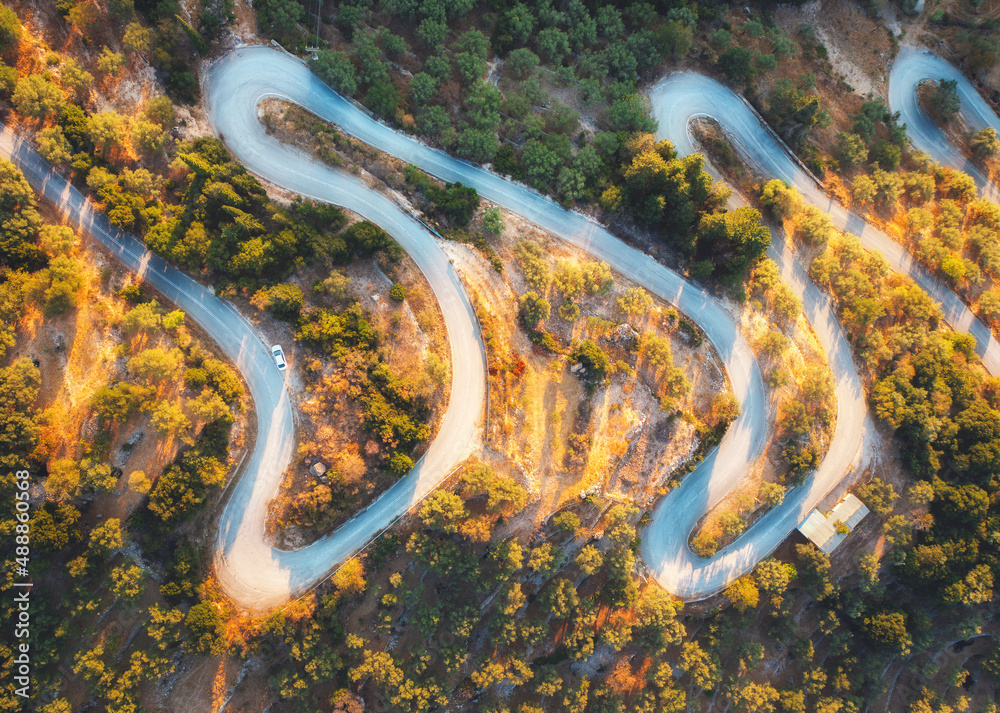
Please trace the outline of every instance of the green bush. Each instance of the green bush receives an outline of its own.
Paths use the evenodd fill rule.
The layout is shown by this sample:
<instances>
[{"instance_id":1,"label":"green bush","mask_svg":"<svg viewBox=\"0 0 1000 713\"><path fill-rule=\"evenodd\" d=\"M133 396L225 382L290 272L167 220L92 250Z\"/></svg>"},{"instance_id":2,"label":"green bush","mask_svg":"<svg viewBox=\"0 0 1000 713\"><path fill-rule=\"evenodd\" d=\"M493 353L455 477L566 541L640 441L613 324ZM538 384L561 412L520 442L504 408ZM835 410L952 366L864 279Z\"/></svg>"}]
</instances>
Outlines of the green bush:
<instances>
[{"instance_id":1,"label":"green bush","mask_svg":"<svg viewBox=\"0 0 1000 713\"><path fill-rule=\"evenodd\" d=\"M480 200L476 189L462 185L463 183L448 183L442 188L432 185L425 190L425 195L430 202L435 213L446 218L456 225L463 226L468 224L479 205Z\"/></svg>"},{"instance_id":2,"label":"green bush","mask_svg":"<svg viewBox=\"0 0 1000 713\"><path fill-rule=\"evenodd\" d=\"M241 397L243 393L243 386L239 377L233 369L223 362L215 359L206 359L201 366L207 376L207 382L212 388L225 402L230 403Z\"/></svg>"},{"instance_id":3,"label":"green bush","mask_svg":"<svg viewBox=\"0 0 1000 713\"><path fill-rule=\"evenodd\" d=\"M290 322L296 321L300 314L304 299L303 293L300 287L290 284L280 284L260 289L250 301L255 307L268 311L279 319Z\"/></svg>"},{"instance_id":4,"label":"green bush","mask_svg":"<svg viewBox=\"0 0 1000 713\"><path fill-rule=\"evenodd\" d=\"M378 226L368 221L361 221L350 226L340 235L346 244L347 252L342 257L343 262L349 262L354 256L363 257L370 257L379 252L384 253L390 261L396 261L402 258L403 254L402 249L391 236Z\"/></svg>"},{"instance_id":5,"label":"green bush","mask_svg":"<svg viewBox=\"0 0 1000 713\"><path fill-rule=\"evenodd\" d=\"M208 383L208 374L203 368L190 368L185 371L184 376L185 385L189 388L199 390Z\"/></svg>"},{"instance_id":6,"label":"green bush","mask_svg":"<svg viewBox=\"0 0 1000 713\"><path fill-rule=\"evenodd\" d=\"M606 354L597 344L590 340L585 340L574 347L570 354L570 362L580 362L587 371L586 378L598 381L604 380L610 372L612 367Z\"/></svg>"},{"instance_id":7,"label":"green bush","mask_svg":"<svg viewBox=\"0 0 1000 713\"><path fill-rule=\"evenodd\" d=\"M185 622L191 636L187 644L188 649L195 654L206 655L219 655L225 650L225 644L222 617L210 602L205 601L193 606L189 611L186 617Z\"/></svg>"},{"instance_id":8,"label":"green bush","mask_svg":"<svg viewBox=\"0 0 1000 713\"><path fill-rule=\"evenodd\" d=\"M529 337L532 342L538 346L552 353L560 353L562 350L558 342L550 332L543 330L529 330Z\"/></svg>"},{"instance_id":9,"label":"green bush","mask_svg":"<svg viewBox=\"0 0 1000 713\"><path fill-rule=\"evenodd\" d=\"M317 60L311 64L313 70L325 82L338 92L348 97L354 96L357 91L357 80L354 66L350 59L342 52L335 52L324 50L319 53Z\"/></svg>"},{"instance_id":10,"label":"green bush","mask_svg":"<svg viewBox=\"0 0 1000 713\"><path fill-rule=\"evenodd\" d=\"M119 289L117 293L119 297L130 303L136 305L142 302L144 298L141 286L138 284L135 283L126 285Z\"/></svg>"},{"instance_id":11,"label":"green bush","mask_svg":"<svg viewBox=\"0 0 1000 713\"><path fill-rule=\"evenodd\" d=\"M165 523L175 523L189 517L206 502L209 490L218 487L224 482L227 469L216 456L215 440L206 436L211 436L213 428L227 429L225 425L208 424L203 431L202 440L193 448L187 451L157 479L150 496L148 507Z\"/></svg>"},{"instance_id":12,"label":"green bush","mask_svg":"<svg viewBox=\"0 0 1000 713\"><path fill-rule=\"evenodd\" d=\"M548 318L551 310L549 302L534 291L529 291L520 298L520 316L522 321L527 328L532 329L536 327L538 323Z\"/></svg>"},{"instance_id":13,"label":"green bush","mask_svg":"<svg viewBox=\"0 0 1000 713\"><path fill-rule=\"evenodd\" d=\"M15 12L0 2L0 52L6 52L17 47L22 35L22 28L20 20Z\"/></svg>"},{"instance_id":14,"label":"green bush","mask_svg":"<svg viewBox=\"0 0 1000 713\"><path fill-rule=\"evenodd\" d=\"M411 471L415 464L411 457L398 451L393 453L389 460L389 471L394 475L401 478Z\"/></svg>"}]
</instances>

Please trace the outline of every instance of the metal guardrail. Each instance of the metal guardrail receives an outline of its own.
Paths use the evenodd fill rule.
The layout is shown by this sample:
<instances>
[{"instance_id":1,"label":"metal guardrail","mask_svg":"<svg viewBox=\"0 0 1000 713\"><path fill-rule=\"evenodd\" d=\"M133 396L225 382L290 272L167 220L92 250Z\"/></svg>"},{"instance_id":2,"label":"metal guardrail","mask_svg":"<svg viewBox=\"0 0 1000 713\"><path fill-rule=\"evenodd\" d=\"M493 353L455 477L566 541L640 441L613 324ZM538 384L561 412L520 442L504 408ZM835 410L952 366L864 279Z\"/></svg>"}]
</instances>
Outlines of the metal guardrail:
<instances>
[{"instance_id":1,"label":"metal guardrail","mask_svg":"<svg viewBox=\"0 0 1000 713\"><path fill-rule=\"evenodd\" d=\"M820 189L825 190L825 185L804 163L781 138L756 109L742 93L736 93L742 102L751 110L761 126L776 142L782 149L817 185Z\"/></svg>"}]
</instances>

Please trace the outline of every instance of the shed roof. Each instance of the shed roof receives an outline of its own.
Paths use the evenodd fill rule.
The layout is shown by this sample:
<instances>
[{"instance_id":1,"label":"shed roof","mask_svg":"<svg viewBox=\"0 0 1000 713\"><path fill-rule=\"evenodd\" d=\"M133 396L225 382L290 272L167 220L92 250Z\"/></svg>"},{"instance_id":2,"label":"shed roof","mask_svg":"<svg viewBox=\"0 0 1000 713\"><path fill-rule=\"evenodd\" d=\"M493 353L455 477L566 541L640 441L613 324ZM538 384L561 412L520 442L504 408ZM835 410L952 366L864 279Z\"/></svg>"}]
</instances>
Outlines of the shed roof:
<instances>
[{"instance_id":1,"label":"shed roof","mask_svg":"<svg viewBox=\"0 0 1000 713\"><path fill-rule=\"evenodd\" d=\"M862 520L869 512L868 508L853 494L848 494L842 501L837 504L829 514L825 515L814 509L798 527L799 531L817 546L820 550L829 555L840 545L847 536ZM840 525L844 526L848 531L844 532Z\"/></svg>"}]
</instances>

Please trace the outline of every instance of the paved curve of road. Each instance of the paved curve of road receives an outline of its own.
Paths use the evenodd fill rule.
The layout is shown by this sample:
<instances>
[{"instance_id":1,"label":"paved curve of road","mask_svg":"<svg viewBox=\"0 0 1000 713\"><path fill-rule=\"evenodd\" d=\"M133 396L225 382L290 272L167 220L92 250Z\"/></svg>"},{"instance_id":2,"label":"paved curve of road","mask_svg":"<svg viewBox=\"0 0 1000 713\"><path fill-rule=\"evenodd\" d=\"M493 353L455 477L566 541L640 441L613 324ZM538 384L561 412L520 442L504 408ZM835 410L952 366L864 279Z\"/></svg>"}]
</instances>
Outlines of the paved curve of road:
<instances>
[{"instance_id":1,"label":"paved curve of road","mask_svg":"<svg viewBox=\"0 0 1000 713\"><path fill-rule=\"evenodd\" d=\"M120 261L200 324L237 366L248 384L257 414L256 443L243 475L237 482L221 518L216 563L220 582L237 603L251 610L265 610L307 590L364 545L414 503L435 488L475 448L485 396L485 351L474 312L460 279L443 250L417 221L404 214L382 195L338 174L312 176L299 192L323 200L347 190L353 192L350 207L381 225L402 245L426 275L443 312L450 341L452 361L452 394L437 437L412 471L361 513L329 536L294 552L269 547L264 529L267 506L276 493L292 455L295 438L292 411L282 374L277 370L269 350L246 319L231 304L214 296L210 290L148 251L138 239L115 228L77 189L50 167L29 144L0 123L0 154L19 167L33 188L57 205L73 224L96 239ZM276 165L307 165L309 160L299 154L280 161Z\"/></svg>"},{"instance_id":2,"label":"paved curve of road","mask_svg":"<svg viewBox=\"0 0 1000 713\"><path fill-rule=\"evenodd\" d=\"M989 182L978 166L948 142L947 136L919 106L917 91L920 84L927 80L938 81L942 79L956 81L961 105L961 114L972 131L991 127L1000 132L1000 119L965 76L954 66L930 51L903 45L899 51L889 75L888 98L891 110L900 112L902 122L907 125L909 137L915 146L939 163L971 174L984 196L995 202L1000 202L1000 186Z\"/></svg>"},{"instance_id":3,"label":"paved curve of road","mask_svg":"<svg viewBox=\"0 0 1000 713\"><path fill-rule=\"evenodd\" d=\"M737 485L748 467L761 453L768 431L764 390L760 371L751 350L731 317L713 297L640 251L623 243L594 221L578 213L568 211L537 192L424 145L381 124L326 86L299 59L266 47L247 47L230 53L211 68L206 81L206 102L212 127L239 160L253 172L282 187L354 210L369 218L369 204L378 198L351 177L317 162L267 135L258 118L258 104L268 97L294 102L362 141L417 166L444 181L458 181L475 188L483 197L511 210L609 264L616 271L672 303L699 324L723 360L733 388L743 410L719 445L685 480L691 495L685 506L703 513ZM682 596L706 596L753 566L755 561L744 561L713 570L711 580L699 580L708 570L700 570L692 587L671 588ZM252 578L256 569L251 558L238 563L228 552L221 559ZM250 516L237 507L226 522L239 518L248 529ZM268 546L261 540L252 559L261 558ZM658 559L663 559L656 543L649 545ZM322 565L329 568L333 560L325 558ZM372 217L393 234L391 227ZM366 519L367 512L354 519Z\"/></svg>"},{"instance_id":4,"label":"paved curve of road","mask_svg":"<svg viewBox=\"0 0 1000 713\"><path fill-rule=\"evenodd\" d=\"M269 501L276 495L289 458L283 450L279 468L251 469L239 480L221 518L217 542L216 573L223 588L239 605L258 610L278 605L310 588L436 487L474 450L482 422L486 380L485 348L471 303L457 272L437 242L419 222L399 209L392 201L344 172L333 170L266 135L257 118L257 89L226 73L225 59L210 73L205 90L211 125L245 167L275 184L309 198L346 207L382 227L402 246L426 277L442 311L450 343L452 367L451 396L437 435L412 471L344 525L310 545L296 550L273 548L264 529ZM271 76L274 86L286 86L284 78ZM287 434L289 450L292 440L291 429Z\"/></svg>"},{"instance_id":5,"label":"paved curve of road","mask_svg":"<svg viewBox=\"0 0 1000 713\"><path fill-rule=\"evenodd\" d=\"M862 382L854 363L851 348L831 301L815 284L787 244L776 234L767 255L776 262L783 278L803 300L803 310L827 356L834 382L837 413L836 425L824 460L802 485L789 491L781 506L768 512L739 538L707 560L694 554L687 545L690 534L705 511L697 506L698 491L706 485L690 477L660 502L642 539L642 554L656 580L665 588L689 599L704 598L719 591L777 548L799 524L862 459L867 429L871 426ZM733 134L742 135L744 126L731 122L734 115L728 108L712 110L713 97L693 97L704 89L703 76L687 73L665 78L650 91L654 114L660 122L658 137L670 140L681 156L697 151L689 126L697 116L726 117L718 120ZM737 192L730 201L732 209L748 203ZM723 178L710 164L706 167L719 181Z\"/></svg>"},{"instance_id":6,"label":"paved curve of road","mask_svg":"<svg viewBox=\"0 0 1000 713\"><path fill-rule=\"evenodd\" d=\"M972 334L976 339L978 352L990 374L1000 374L1000 345L986 326L980 322L960 298L926 270L901 246L884 233L828 196L771 131L746 100L715 80L696 73L680 73L663 78L651 91L653 110L663 135L689 142L688 122L696 116L712 117L721 123L737 151L762 174L777 177L796 187L806 199L829 214L838 228L858 236L863 246L881 253L893 270L908 276L941 305L944 317L954 329Z\"/></svg>"},{"instance_id":7,"label":"paved curve of road","mask_svg":"<svg viewBox=\"0 0 1000 713\"><path fill-rule=\"evenodd\" d=\"M138 239L117 229L76 188L52 169L29 144L9 129L0 124L0 155L19 167L32 187L54 203L73 224L93 237L129 269L185 312L206 331L237 366L248 384L257 413L256 446L246 465L246 471L250 477L242 480L278 481L290 458L294 441L292 411L282 378L275 366L269 350L250 325L231 304L214 296L210 290L148 251ZM286 590L293 583L285 576Z\"/></svg>"},{"instance_id":8,"label":"paved curve of road","mask_svg":"<svg viewBox=\"0 0 1000 713\"><path fill-rule=\"evenodd\" d=\"M218 539L217 573L223 586L238 604L252 610L267 610L310 588L392 522L395 517L436 487L474 449L485 396L485 352L473 310L454 268L419 223L403 215L374 191L369 191L372 205L365 213L391 232L427 275L444 314L450 339L453 367L452 395L437 438L408 476L400 480L365 511L330 536L298 551L284 551L267 546L264 528L267 504L275 495L292 456L294 433L292 410L282 377L268 349L249 322L229 303L214 296L210 290L148 251L138 239L115 228L81 193L47 164L28 143L0 124L0 155L18 165L33 188L57 205L73 224L92 236L125 265L201 325L239 369L249 387L257 414L256 445L222 515Z\"/></svg>"},{"instance_id":9,"label":"paved curve of road","mask_svg":"<svg viewBox=\"0 0 1000 713\"><path fill-rule=\"evenodd\" d=\"M836 382L838 419L827 457L802 487L790 492L784 507L768 513L739 539L708 561L694 557L686 546L687 536L701 514L688 505L696 494L685 491L686 481L659 504L643 542L643 555L657 579L669 590L698 597L697 586L723 588L725 576L712 576L715 571L726 573L749 567L774 549L814 506L842 479L846 468L860 456L868 420L863 392L845 335L828 302L782 242L775 240L771 253L785 277L804 299L803 308L827 353ZM1000 348L987 327L978 321L962 300L921 267L899 244L827 196L745 99L711 78L688 72L666 76L650 92L653 112L659 123L659 136L671 140L683 156L696 150L689 123L697 117L712 117L724 127L731 142L744 159L766 175L777 176L797 188L807 199L830 213L838 227L858 235L866 248L878 250L896 271L909 275L940 303L951 326L973 334L985 366L993 374L1000 372ZM975 130L989 126L1000 129L1000 121L961 73L931 53L903 48L890 75L889 95L891 108L901 110L915 144L938 161L971 172L984 192L996 200L997 187L992 185L948 143L944 133L917 107L916 86L926 78L958 79L963 115Z\"/></svg>"},{"instance_id":10,"label":"paved curve of road","mask_svg":"<svg viewBox=\"0 0 1000 713\"><path fill-rule=\"evenodd\" d=\"M455 367L453 396L437 439L414 472L342 528L308 547L290 552L269 547L263 525L267 503L277 490L291 451L291 415L285 391L264 347L235 310L149 254L135 241L126 249L127 240L91 212L72 188L60 187L57 202L79 215L78 221L111 248L212 333L244 334L237 344L220 342L247 377L259 408L260 442L224 513L218 541L217 569L224 587L241 605L261 610L309 588L432 488L471 450L478 424L463 415L481 410L483 385L482 349L460 281L428 234L383 196L265 135L255 110L262 98L273 97L294 101L360 139L419 166L442 179L474 185L483 196L505 206L606 261L618 271L675 304L699 323L722 356L744 411L718 448L662 503L645 538L643 552L662 584L682 597L697 598L716 592L768 554L842 477L860 451L865 419L864 399L846 340L829 304L782 243L776 241L771 253L788 281L804 296L804 308L828 353L836 379L839 418L829 453L818 471L738 541L711 560L696 559L685 543L695 521L738 483L744 467L759 454L766 432L759 369L735 326L714 300L647 256L621 243L588 218L565 210L535 192L422 145L379 124L317 80L299 60L266 48L236 50L217 64L208 75L208 109L215 130L249 168L270 181L307 196L345 206L382 225L405 247L428 277L446 314ZM711 99L706 109L699 108L713 90L734 94L703 76L687 74L667 78L652 91L661 130L685 153L693 150L687 123L695 116L721 113ZM771 142L771 157L781 156L793 166L790 176L808 198L810 183L799 184L804 174L775 143L747 105L737 98L737 112L726 112L728 128L738 135L737 146L752 162L756 156L741 143L759 131L758 146ZM56 180L37 156L17 157L23 167L37 161L38 170L25 172L50 195ZM221 322L241 322L212 329L212 319L220 310L228 315ZM683 101L687 115L677 122L676 112L677 103ZM676 98L677 82L694 95Z\"/></svg>"},{"instance_id":11,"label":"paved curve of road","mask_svg":"<svg viewBox=\"0 0 1000 713\"><path fill-rule=\"evenodd\" d=\"M696 558L687 547L687 537L698 518L738 483L743 465L758 456L767 427L762 416L760 373L746 343L714 300L650 258L626 246L590 220L564 210L539 194L424 146L377 123L318 81L299 60L259 46L234 52L214 67L209 78L209 110L214 128L248 167L267 179L309 197L343 205L384 226L404 246L428 277L445 314L453 353L453 395L439 435L413 472L342 528L306 548L286 552L268 546L263 518L291 455L293 421L284 384L251 326L231 307L115 229L27 146L5 129L0 134L0 152L21 166L30 182L134 270L206 328L245 374L258 409L258 445L224 512L218 538L217 568L224 587L244 607L263 610L307 589L438 484L471 450L479 424L464 415L481 412L484 377L482 344L460 280L425 230L381 195L266 136L256 117L256 105L268 96L294 101L372 145L405 159L446 180L458 180L606 261L619 271L674 303L701 325L722 356L744 411L721 444L659 507L644 541L643 552L660 582L679 595L695 599L716 592L771 551L839 480L860 451L865 420L863 395L844 335L828 303L781 241L770 251L786 278L804 297L804 309L827 351L836 378L839 418L829 453L818 471L743 537L711 560ZM739 151L751 161L796 185L809 198L816 199L816 186L769 134L747 104L720 85L699 75L685 74L666 78L651 93L662 130L684 154L694 150L687 125L694 116L723 114ZM853 215L833 216L879 249L878 238L852 224ZM915 274L905 257L894 262L895 268ZM718 97L737 100L724 112L719 110ZM961 309L950 320L961 326Z\"/></svg>"}]
</instances>

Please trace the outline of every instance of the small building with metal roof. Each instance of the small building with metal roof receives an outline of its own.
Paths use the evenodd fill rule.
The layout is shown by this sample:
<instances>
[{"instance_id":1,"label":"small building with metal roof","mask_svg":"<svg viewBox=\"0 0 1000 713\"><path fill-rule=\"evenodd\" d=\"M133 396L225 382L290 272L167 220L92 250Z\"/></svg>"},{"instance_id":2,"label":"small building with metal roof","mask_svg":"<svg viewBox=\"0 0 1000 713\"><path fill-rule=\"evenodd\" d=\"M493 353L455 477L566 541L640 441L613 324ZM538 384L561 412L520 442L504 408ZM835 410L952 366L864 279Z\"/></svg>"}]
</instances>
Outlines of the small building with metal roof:
<instances>
[{"instance_id":1,"label":"small building with metal roof","mask_svg":"<svg viewBox=\"0 0 1000 713\"><path fill-rule=\"evenodd\" d=\"M828 555L834 551L863 519L869 512L868 508L853 494L849 494L837 504L829 514L825 515L814 509L798 527L800 532L823 552Z\"/></svg>"}]
</instances>

